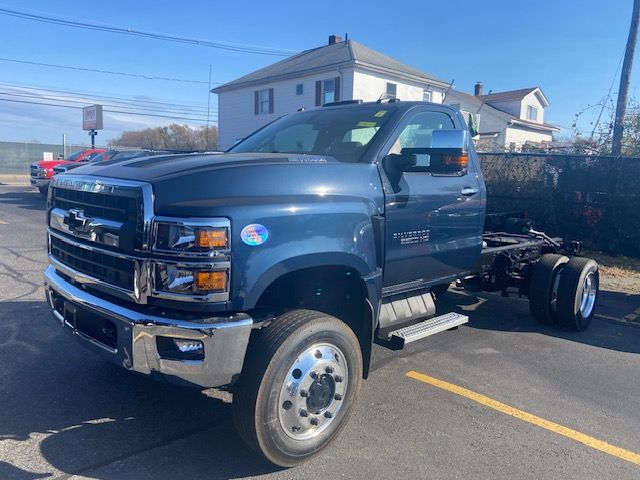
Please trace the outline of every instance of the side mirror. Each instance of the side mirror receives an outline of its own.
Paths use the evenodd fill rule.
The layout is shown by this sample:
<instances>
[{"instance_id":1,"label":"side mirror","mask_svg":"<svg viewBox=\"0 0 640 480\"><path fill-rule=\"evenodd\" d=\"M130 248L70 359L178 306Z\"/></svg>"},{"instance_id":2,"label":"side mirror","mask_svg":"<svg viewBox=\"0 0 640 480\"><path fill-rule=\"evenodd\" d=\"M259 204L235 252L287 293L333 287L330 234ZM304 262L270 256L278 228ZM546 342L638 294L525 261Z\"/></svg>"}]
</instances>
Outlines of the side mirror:
<instances>
[{"instance_id":1,"label":"side mirror","mask_svg":"<svg viewBox=\"0 0 640 480\"><path fill-rule=\"evenodd\" d=\"M464 174L468 165L468 155L467 151L468 139L468 132L464 130L434 130L431 134L431 148L403 148L400 154L389 154L385 160L385 165L389 171L402 172L426 172L436 175L457 175Z\"/></svg>"}]
</instances>

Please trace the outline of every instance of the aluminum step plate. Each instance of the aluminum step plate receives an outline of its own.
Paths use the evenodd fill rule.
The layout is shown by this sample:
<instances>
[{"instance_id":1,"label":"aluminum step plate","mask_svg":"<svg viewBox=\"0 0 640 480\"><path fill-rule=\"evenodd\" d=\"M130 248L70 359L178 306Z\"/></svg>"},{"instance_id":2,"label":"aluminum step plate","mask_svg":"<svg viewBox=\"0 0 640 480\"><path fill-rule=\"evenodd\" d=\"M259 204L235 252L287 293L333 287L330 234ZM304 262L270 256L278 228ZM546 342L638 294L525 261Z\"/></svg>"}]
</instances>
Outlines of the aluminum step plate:
<instances>
[{"instance_id":1,"label":"aluminum step plate","mask_svg":"<svg viewBox=\"0 0 640 480\"><path fill-rule=\"evenodd\" d=\"M444 331L468 322L468 316L453 312L432 318L422 322L399 329L390 333L392 341L400 342L402 347L407 344Z\"/></svg>"}]
</instances>

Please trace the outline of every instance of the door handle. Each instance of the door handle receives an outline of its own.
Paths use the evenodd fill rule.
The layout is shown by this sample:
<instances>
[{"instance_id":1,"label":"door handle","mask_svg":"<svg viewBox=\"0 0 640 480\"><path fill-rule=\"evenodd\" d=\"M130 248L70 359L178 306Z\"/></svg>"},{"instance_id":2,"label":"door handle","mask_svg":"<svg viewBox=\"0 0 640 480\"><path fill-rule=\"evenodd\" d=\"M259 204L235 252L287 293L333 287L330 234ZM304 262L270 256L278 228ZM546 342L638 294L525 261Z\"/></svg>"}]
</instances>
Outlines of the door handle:
<instances>
[{"instance_id":1,"label":"door handle","mask_svg":"<svg viewBox=\"0 0 640 480\"><path fill-rule=\"evenodd\" d=\"M470 187L464 187L461 191L460 193L465 196L471 196L476 194L479 193L479 189L478 188Z\"/></svg>"}]
</instances>

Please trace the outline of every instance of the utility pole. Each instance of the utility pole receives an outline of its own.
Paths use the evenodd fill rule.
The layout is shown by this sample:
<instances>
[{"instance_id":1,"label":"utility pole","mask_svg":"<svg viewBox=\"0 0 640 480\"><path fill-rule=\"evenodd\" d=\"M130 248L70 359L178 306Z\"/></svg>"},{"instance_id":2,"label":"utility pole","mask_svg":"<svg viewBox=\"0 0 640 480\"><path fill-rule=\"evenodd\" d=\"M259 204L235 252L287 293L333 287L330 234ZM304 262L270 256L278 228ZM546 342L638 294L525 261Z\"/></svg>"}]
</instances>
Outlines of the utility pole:
<instances>
[{"instance_id":1,"label":"utility pole","mask_svg":"<svg viewBox=\"0 0 640 480\"><path fill-rule=\"evenodd\" d=\"M622 140L627 99L634 54L637 41L638 26L640 18L640 0L634 0L631 23L624 58L621 74L615 117L612 142L612 156L620 156L622 148Z\"/></svg>"},{"instance_id":2,"label":"utility pole","mask_svg":"<svg viewBox=\"0 0 640 480\"><path fill-rule=\"evenodd\" d=\"M210 112L211 90L211 80L212 68L210 63L209 68L209 72L208 91L207 114L206 126L205 135L205 151L209 150L208 144L209 136L209 122Z\"/></svg>"}]
</instances>

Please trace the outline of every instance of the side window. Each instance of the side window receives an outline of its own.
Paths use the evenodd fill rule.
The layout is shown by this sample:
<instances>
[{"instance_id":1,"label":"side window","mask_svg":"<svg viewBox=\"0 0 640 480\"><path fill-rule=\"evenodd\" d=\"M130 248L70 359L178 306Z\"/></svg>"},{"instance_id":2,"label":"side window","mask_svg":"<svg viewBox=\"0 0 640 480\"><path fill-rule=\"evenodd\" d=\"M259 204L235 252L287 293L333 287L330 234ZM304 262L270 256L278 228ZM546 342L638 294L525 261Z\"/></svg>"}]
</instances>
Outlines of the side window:
<instances>
[{"instance_id":1,"label":"side window","mask_svg":"<svg viewBox=\"0 0 640 480\"><path fill-rule=\"evenodd\" d=\"M431 148L431 143L432 134L433 130L450 129L456 128L450 116L443 112L429 111L424 111L415 114L404 128L391 148L388 154L401 154L403 148Z\"/></svg>"}]
</instances>

